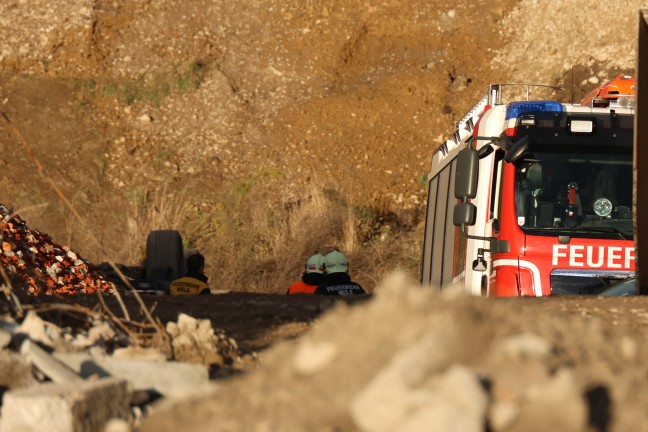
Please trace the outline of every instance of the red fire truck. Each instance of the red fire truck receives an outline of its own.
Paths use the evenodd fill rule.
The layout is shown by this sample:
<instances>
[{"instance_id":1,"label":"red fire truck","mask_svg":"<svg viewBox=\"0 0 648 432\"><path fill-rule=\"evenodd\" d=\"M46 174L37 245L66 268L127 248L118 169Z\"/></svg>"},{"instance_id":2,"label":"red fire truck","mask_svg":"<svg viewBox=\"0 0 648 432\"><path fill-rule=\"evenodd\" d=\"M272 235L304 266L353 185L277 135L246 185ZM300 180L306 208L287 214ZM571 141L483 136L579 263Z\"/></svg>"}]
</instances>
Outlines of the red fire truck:
<instances>
[{"instance_id":1,"label":"red fire truck","mask_svg":"<svg viewBox=\"0 0 648 432\"><path fill-rule=\"evenodd\" d=\"M635 265L632 212L634 99L634 80L627 76L620 76L586 96L581 104L563 103L553 100L529 100L529 93L542 86L524 84L526 100L503 103L503 90L520 84L491 84L484 98L458 123L452 139L445 141L432 157L422 265L422 283L438 287L460 284L469 292L478 295L503 296L541 296L561 294L597 294L613 283L635 275Z\"/></svg>"}]
</instances>

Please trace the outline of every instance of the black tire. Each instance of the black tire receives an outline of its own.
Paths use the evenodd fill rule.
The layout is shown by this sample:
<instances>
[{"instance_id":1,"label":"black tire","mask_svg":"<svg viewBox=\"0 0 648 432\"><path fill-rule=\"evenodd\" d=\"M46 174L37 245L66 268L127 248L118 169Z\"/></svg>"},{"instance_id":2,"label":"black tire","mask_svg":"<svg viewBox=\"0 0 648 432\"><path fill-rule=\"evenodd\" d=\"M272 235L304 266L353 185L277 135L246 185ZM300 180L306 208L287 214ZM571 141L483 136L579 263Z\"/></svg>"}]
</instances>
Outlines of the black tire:
<instances>
[{"instance_id":1,"label":"black tire","mask_svg":"<svg viewBox=\"0 0 648 432\"><path fill-rule=\"evenodd\" d=\"M163 289L168 289L168 284L172 281L184 275L185 269L182 240L180 233L175 230L156 230L150 232L147 239L146 262L146 279L152 283L161 284Z\"/></svg>"}]
</instances>

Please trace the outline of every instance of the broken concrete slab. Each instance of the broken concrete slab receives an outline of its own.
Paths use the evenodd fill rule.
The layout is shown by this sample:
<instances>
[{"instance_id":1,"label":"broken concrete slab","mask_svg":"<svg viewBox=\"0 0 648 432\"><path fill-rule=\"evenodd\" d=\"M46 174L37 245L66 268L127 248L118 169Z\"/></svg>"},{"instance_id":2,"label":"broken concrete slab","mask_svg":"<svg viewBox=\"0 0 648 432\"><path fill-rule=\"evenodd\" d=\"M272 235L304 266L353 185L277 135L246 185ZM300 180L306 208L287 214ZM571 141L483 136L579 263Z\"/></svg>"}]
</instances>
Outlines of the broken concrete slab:
<instances>
[{"instance_id":1,"label":"broken concrete slab","mask_svg":"<svg viewBox=\"0 0 648 432\"><path fill-rule=\"evenodd\" d=\"M154 390L164 396L178 396L196 391L198 387L209 385L209 372L207 367L201 364L185 363L170 361L153 361L136 359L118 358L107 356L98 356L94 357L83 353L63 353L55 352L53 355L84 378L95 376L105 377L109 376L127 380L132 383L134 390Z\"/></svg>"},{"instance_id":2,"label":"broken concrete slab","mask_svg":"<svg viewBox=\"0 0 648 432\"><path fill-rule=\"evenodd\" d=\"M107 422L113 418L130 419L131 414L129 404L131 388L126 380L106 378L98 380L64 384L48 383L23 389L12 390L4 394L0 420L0 432L20 431L25 432L37 431L62 432L102 432Z\"/></svg>"},{"instance_id":3,"label":"broken concrete slab","mask_svg":"<svg viewBox=\"0 0 648 432\"><path fill-rule=\"evenodd\" d=\"M32 365L25 357L10 350L2 350L0 353L0 386L10 389L16 389L30 386L36 384L37 380L32 373Z\"/></svg>"},{"instance_id":4,"label":"broken concrete slab","mask_svg":"<svg viewBox=\"0 0 648 432\"><path fill-rule=\"evenodd\" d=\"M0 348L6 348L11 343L12 339L12 335L10 331L4 328L0 328Z\"/></svg>"},{"instance_id":5,"label":"broken concrete slab","mask_svg":"<svg viewBox=\"0 0 648 432\"><path fill-rule=\"evenodd\" d=\"M53 381L59 383L68 383L81 382L82 378L64 364L51 355L35 343L27 339L21 344L20 353L24 356L38 369Z\"/></svg>"}]
</instances>

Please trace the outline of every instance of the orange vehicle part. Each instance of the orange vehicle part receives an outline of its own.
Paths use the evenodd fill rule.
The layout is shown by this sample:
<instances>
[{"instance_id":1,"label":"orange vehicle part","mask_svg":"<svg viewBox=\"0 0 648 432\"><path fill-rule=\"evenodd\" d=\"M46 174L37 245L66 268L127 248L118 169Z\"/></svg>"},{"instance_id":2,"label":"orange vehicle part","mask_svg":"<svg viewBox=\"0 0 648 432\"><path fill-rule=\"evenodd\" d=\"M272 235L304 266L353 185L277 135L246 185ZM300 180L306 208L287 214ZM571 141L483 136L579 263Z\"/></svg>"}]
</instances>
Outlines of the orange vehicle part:
<instances>
[{"instance_id":1,"label":"orange vehicle part","mask_svg":"<svg viewBox=\"0 0 648 432\"><path fill-rule=\"evenodd\" d=\"M623 96L634 98L635 92L635 78L628 75L620 74L619 76L596 88L588 94L581 100L580 105L587 106L608 106L610 101L614 101Z\"/></svg>"}]
</instances>

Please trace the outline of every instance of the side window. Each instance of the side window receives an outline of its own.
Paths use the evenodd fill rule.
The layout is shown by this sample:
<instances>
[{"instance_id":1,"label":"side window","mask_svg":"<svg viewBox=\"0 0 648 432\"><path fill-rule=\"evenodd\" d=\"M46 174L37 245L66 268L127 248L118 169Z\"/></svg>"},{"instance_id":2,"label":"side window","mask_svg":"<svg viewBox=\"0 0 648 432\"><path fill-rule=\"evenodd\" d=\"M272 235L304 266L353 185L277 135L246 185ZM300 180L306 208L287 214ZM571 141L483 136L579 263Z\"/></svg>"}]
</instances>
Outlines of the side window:
<instances>
[{"instance_id":1,"label":"side window","mask_svg":"<svg viewBox=\"0 0 648 432\"><path fill-rule=\"evenodd\" d=\"M442 286L452 282L453 272L453 265L455 256L454 243L456 230L453 221L453 216L454 208L457 203L457 200L454 195L454 190L456 167L456 158L450 166L449 185L447 193L448 198L446 208L446 216L445 221L438 222L445 225L444 245L443 248L444 252L442 270Z\"/></svg>"},{"instance_id":2,"label":"side window","mask_svg":"<svg viewBox=\"0 0 648 432\"><path fill-rule=\"evenodd\" d=\"M426 284L431 282L431 271L432 251L433 239L435 235L434 224L436 213L436 206L438 190L438 176L436 176L429 181L429 186L426 218L424 242L423 248L422 277L422 283Z\"/></svg>"},{"instance_id":3,"label":"side window","mask_svg":"<svg viewBox=\"0 0 648 432\"><path fill-rule=\"evenodd\" d=\"M495 154L492 186L491 193L491 197L489 213L489 219L495 219L499 217L500 204L501 182L501 175L503 166L503 161L504 151L498 149Z\"/></svg>"},{"instance_id":4,"label":"side window","mask_svg":"<svg viewBox=\"0 0 648 432\"><path fill-rule=\"evenodd\" d=\"M437 198L435 205L434 235L432 247L432 260L431 283L436 286L441 286L442 278L445 232L447 221L448 194L450 185L450 166L446 166L439 174Z\"/></svg>"}]
</instances>

